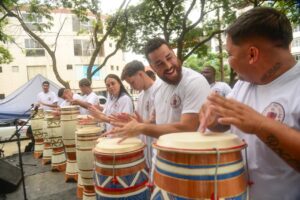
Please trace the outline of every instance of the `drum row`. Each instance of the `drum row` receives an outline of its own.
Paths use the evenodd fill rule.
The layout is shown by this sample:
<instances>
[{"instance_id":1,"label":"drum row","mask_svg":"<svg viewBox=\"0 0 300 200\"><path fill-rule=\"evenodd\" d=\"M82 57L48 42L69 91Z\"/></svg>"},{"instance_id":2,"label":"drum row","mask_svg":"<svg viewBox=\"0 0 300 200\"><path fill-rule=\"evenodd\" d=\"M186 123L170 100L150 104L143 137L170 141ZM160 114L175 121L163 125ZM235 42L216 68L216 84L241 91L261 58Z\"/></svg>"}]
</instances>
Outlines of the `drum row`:
<instances>
[{"instance_id":1,"label":"drum row","mask_svg":"<svg viewBox=\"0 0 300 200\"><path fill-rule=\"evenodd\" d=\"M35 137L36 145L34 154L35 158L46 152L46 158L42 158L44 164L50 158L45 144L47 136L53 151L51 161L53 170L62 171L66 170L65 175L65 181L77 181L78 187L77 194L78 198L103 200L116 199L151 199L155 200L192 199L215 199L233 200L248 199L245 168L241 152L247 145L234 135L227 133L211 133L207 134L193 133L177 133L161 136L153 146L157 151L154 173L154 191L149 185L149 170L146 164L144 154L145 144L137 138L129 138L118 144L119 138L99 138L102 128L98 127L95 122L87 120L78 120L79 108L74 106L68 106L61 109L60 119L45 112L45 117L41 110L34 118L31 123ZM48 136L43 135L43 126L38 124L37 120L43 120L47 122ZM66 155L64 160L62 155Z\"/></svg>"}]
</instances>

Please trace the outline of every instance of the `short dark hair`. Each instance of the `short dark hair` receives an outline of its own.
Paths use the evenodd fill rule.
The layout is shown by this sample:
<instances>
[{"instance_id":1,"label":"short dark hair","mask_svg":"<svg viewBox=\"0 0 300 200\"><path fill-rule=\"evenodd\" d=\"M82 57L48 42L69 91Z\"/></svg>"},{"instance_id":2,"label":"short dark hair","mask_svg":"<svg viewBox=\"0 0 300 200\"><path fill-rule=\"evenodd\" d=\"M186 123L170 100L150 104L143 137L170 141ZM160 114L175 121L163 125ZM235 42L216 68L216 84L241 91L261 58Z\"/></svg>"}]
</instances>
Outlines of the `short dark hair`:
<instances>
[{"instance_id":1,"label":"short dark hair","mask_svg":"<svg viewBox=\"0 0 300 200\"><path fill-rule=\"evenodd\" d=\"M262 7L258 7L250 10L238 17L236 21L227 28L226 32L231 38L234 44L239 44L247 40L255 37L262 38L272 41L277 46L283 48L288 48L293 38L293 34L291 24L287 17L282 13L272 8Z\"/></svg>"},{"instance_id":2,"label":"short dark hair","mask_svg":"<svg viewBox=\"0 0 300 200\"><path fill-rule=\"evenodd\" d=\"M159 48L160 46L164 44L168 46L171 50L172 49L168 42L165 40L161 38L157 38L159 37L148 40L144 48L145 55L148 61L149 61L149 59L148 54Z\"/></svg>"},{"instance_id":3,"label":"short dark hair","mask_svg":"<svg viewBox=\"0 0 300 200\"><path fill-rule=\"evenodd\" d=\"M58 91L58 97L62 98L63 94L64 94L65 88L60 88Z\"/></svg>"},{"instance_id":4,"label":"short dark hair","mask_svg":"<svg viewBox=\"0 0 300 200\"><path fill-rule=\"evenodd\" d=\"M139 71L145 71L145 67L142 62L135 60L132 61L126 64L122 72L121 76L121 80L123 80L134 75Z\"/></svg>"},{"instance_id":5,"label":"short dark hair","mask_svg":"<svg viewBox=\"0 0 300 200\"><path fill-rule=\"evenodd\" d=\"M151 79L155 81L156 80L156 76L154 72L151 70L146 70L145 72Z\"/></svg>"},{"instance_id":6,"label":"short dark hair","mask_svg":"<svg viewBox=\"0 0 300 200\"><path fill-rule=\"evenodd\" d=\"M91 85L91 81L86 78L84 78L79 81L79 85L80 87L85 86L90 87Z\"/></svg>"},{"instance_id":7,"label":"short dark hair","mask_svg":"<svg viewBox=\"0 0 300 200\"><path fill-rule=\"evenodd\" d=\"M48 81L44 81L43 80L42 85L48 85L49 87L50 83Z\"/></svg>"}]
</instances>

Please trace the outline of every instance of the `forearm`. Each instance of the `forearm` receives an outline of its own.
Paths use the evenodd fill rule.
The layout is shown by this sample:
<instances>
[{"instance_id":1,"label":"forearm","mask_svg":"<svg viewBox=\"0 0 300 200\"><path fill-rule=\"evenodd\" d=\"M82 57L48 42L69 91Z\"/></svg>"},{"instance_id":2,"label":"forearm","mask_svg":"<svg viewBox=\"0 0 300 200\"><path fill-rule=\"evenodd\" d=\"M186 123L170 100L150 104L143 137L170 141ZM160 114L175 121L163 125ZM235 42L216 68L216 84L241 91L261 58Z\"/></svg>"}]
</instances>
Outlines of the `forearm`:
<instances>
[{"instance_id":1,"label":"forearm","mask_svg":"<svg viewBox=\"0 0 300 200\"><path fill-rule=\"evenodd\" d=\"M53 108L55 108L59 106L56 104L52 104L42 103L42 105L47 106Z\"/></svg>"},{"instance_id":2,"label":"forearm","mask_svg":"<svg viewBox=\"0 0 300 200\"><path fill-rule=\"evenodd\" d=\"M190 132L197 131L198 125L196 126L188 126L184 124L180 123L164 124L159 125L148 123L140 123L138 127L138 131L141 133L145 134L145 135L157 138L162 135L170 133L183 132Z\"/></svg>"},{"instance_id":3,"label":"forearm","mask_svg":"<svg viewBox=\"0 0 300 200\"><path fill-rule=\"evenodd\" d=\"M258 137L270 148L279 156L289 165L299 172L300 172L300 132L297 131L279 122L269 119L264 120L261 125L255 132Z\"/></svg>"}]
</instances>

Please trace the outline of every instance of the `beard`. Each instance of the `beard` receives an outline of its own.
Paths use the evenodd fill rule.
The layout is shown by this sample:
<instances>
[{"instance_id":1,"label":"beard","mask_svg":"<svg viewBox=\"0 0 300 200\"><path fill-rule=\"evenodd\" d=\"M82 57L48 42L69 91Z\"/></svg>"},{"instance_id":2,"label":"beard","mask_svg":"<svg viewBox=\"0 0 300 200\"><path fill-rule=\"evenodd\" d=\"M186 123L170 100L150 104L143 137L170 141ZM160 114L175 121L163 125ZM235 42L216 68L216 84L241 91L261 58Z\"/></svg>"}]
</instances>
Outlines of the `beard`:
<instances>
[{"instance_id":1,"label":"beard","mask_svg":"<svg viewBox=\"0 0 300 200\"><path fill-rule=\"evenodd\" d=\"M167 74L168 70L165 70L163 74L160 78L165 82L169 84L176 85L180 82L182 75L182 68L180 60L177 60L177 65L172 65L172 69L170 69L175 71L172 73L176 73L176 76L171 79L169 78Z\"/></svg>"}]
</instances>

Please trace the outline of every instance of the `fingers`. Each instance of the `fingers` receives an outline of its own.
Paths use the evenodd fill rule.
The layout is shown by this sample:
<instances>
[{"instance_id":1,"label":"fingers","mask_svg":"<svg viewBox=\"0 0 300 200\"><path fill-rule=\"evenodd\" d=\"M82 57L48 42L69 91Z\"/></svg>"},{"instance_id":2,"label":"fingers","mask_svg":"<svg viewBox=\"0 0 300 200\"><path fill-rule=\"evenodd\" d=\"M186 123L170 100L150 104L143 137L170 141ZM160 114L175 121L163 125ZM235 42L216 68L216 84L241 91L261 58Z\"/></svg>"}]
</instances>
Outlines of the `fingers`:
<instances>
[{"instance_id":1,"label":"fingers","mask_svg":"<svg viewBox=\"0 0 300 200\"><path fill-rule=\"evenodd\" d=\"M126 137L121 138L117 143L119 144L128 138L129 137L124 136Z\"/></svg>"}]
</instances>

